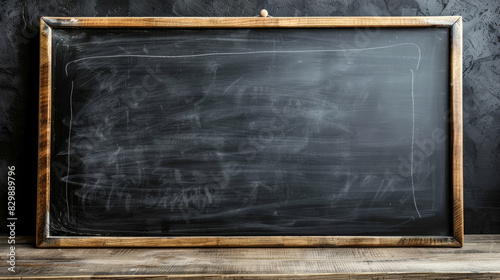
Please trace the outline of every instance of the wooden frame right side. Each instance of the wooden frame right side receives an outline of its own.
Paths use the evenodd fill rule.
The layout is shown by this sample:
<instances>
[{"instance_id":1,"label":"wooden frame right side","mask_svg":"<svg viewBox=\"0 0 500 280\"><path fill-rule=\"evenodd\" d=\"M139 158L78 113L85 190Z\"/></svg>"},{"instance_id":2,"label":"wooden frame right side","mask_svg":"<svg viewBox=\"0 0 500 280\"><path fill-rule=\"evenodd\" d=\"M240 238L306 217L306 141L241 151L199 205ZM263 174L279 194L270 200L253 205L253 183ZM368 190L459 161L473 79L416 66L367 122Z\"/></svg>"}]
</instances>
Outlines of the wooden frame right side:
<instances>
[{"instance_id":1,"label":"wooden frame right side","mask_svg":"<svg viewBox=\"0 0 500 280\"><path fill-rule=\"evenodd\" d=\"M463 136L462 91L462 16L457 18L456 22L450 27L450 44L451 48L450 71L450 111L451 125L450 130L451 138L450 145L451 143L452 195L453 236L462 247L464 240L463 195Z\"/></svg>"}]
</instances>

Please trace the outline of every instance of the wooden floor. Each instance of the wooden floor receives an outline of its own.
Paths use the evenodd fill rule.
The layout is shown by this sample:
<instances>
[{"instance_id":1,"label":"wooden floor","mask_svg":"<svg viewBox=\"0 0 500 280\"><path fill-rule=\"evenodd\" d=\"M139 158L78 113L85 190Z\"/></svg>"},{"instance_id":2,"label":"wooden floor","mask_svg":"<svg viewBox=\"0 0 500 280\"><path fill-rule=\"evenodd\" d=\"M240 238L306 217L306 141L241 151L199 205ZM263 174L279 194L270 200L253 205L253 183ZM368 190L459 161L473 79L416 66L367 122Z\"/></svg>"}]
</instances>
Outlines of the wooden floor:
<instances>
[{"instance_id":1,"label":"wooden floor","mask_svg":"<svg viewBox=\"0 0 500 280\"><path fill-rule=\"evenodd\" d=\"M136 249L105 248L83 249L43 249L35 248L33 238L25 237L16 239L16 260L15 273L8 271L6 237L0 237L0 279L58 279L62 278L81 279L128 279L132 278L149 279L380 279L500 279L500 235L466 235L464 248L282 248L243 249L239 248L217 249L210 248L198 249L156 249L152 248Z\"/></svg>"}]
</instances>

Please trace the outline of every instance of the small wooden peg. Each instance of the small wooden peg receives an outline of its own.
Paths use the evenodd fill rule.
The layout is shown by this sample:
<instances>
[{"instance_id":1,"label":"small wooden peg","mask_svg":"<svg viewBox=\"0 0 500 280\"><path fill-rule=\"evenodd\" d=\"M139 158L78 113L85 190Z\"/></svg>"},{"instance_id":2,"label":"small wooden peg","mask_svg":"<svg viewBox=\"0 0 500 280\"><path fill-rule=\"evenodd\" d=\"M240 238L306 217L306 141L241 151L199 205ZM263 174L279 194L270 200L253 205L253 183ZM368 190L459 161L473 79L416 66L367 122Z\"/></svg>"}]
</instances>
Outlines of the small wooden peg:
<instances>
[{"instance_id":1,"label":"small wooden peg","mask_svg":"<svg viewBox=\"0 0 500 280\"><path fill-rule=\"evenodd\" d=\"M268 17L268 11L266 9L262 9L260 13L261 16L264 17Z\"/></svg>"}]
</instances>

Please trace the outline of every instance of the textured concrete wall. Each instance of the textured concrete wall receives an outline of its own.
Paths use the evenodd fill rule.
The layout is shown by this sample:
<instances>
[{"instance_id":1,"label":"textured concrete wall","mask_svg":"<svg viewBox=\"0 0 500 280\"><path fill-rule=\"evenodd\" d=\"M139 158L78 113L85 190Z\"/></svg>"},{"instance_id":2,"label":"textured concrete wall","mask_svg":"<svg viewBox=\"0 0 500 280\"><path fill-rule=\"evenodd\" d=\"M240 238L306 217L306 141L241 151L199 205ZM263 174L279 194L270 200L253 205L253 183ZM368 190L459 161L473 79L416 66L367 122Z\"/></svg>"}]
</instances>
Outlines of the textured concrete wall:
<instances>
[{"instance_id":1,"label":"textured concrete wall","mask_svg":"<svg viewBox=\"0 0 500 280\"><path fill-rule=\"evenodd\" d=\"M36 183L38 77L38 21L40 16L250 16L256 15L264 7L274 16L419 16L462 15L464 20L464 144L465 215L466 233L500 233L500 25L500 0L475 1L471 0L402 0L333 1L323 0L293 0L289 1L269 0L219 0L211 1L189 0L135 0L90 0L86 1L62 0L33 1L27 0L5 0L0 3L0 29L2 33L0 40L0 191L0 232L5 232L7 177L7 166L16 165L18 234L33 234L35 221Z\"/></svg>"}]
</instances>

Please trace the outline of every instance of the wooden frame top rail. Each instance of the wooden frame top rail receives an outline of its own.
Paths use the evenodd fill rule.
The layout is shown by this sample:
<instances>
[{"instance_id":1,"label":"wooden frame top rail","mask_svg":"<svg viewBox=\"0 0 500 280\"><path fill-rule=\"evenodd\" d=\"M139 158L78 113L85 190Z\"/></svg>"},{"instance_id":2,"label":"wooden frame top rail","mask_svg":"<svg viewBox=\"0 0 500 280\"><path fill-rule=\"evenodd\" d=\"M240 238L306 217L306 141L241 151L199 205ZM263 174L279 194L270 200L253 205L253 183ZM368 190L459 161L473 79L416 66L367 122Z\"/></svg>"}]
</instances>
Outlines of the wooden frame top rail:
<instances>
[{"instance_id":1,"label":"wooden frame top rail","mask_svg":"<svg viewBox=\"0 0 500 280\"><path fill-rule=\"evenodd\" d=\"M244 27L251 28L321 28L364 27L452 27L457 21L461 20L461 16L439 16L437 17L301 17L226 17L222 18L200 17L178 17L174 18L168 17L99 17L93 18L71 17L43 17L42 20L52 28L72 28L76 27L87 28L138 28L142 27L153 28L240 28Z\"/></svg>"}]
</instances>

